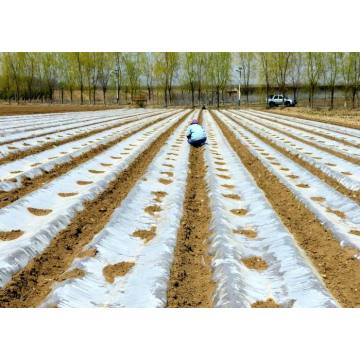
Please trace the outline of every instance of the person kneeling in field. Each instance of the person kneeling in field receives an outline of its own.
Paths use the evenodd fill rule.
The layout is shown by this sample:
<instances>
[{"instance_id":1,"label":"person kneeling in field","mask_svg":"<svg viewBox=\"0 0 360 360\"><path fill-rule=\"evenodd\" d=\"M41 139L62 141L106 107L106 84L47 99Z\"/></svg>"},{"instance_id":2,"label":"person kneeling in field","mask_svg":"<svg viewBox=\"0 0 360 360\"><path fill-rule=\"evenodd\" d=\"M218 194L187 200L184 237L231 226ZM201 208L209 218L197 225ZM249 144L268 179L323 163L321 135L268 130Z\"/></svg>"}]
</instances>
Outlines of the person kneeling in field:
<instances>
[{"instance_id":1,"label":"person kneeling in field","mask_svg":"<svg viewBox=\"0 0 360 360\"><path fill-rule=\"evenodd\" d=\"M197 119L193 119L190 126L188 127L186 135L188 140L189 144L195 147L200 147L205 144L207 139L206 134L204 130L201 125L200 126Z\"/></svg>"}]
</instances>

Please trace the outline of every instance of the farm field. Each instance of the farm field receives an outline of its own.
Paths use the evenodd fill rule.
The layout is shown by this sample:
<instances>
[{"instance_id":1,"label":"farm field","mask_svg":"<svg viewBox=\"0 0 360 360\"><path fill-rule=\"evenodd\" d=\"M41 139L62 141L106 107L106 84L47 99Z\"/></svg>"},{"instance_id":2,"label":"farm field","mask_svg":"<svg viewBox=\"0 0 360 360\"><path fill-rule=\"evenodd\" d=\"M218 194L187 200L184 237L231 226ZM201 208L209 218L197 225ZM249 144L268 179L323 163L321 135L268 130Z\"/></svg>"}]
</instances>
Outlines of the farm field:
<instances>
[{"instance_id":1,"label":"farm field","mask_svg":"<svg viewBox=\"0 0 360 360\"><path fill-rule=\"evenodd\" d=\"M295 116L257 110L137 109L133 108L51 114L0 116L0 307L349 307L360 307L360 129ZM185 130L193 118L199 118L208 136L206 145L200 148L189 147Z\"/></svg>"}]
</instances>

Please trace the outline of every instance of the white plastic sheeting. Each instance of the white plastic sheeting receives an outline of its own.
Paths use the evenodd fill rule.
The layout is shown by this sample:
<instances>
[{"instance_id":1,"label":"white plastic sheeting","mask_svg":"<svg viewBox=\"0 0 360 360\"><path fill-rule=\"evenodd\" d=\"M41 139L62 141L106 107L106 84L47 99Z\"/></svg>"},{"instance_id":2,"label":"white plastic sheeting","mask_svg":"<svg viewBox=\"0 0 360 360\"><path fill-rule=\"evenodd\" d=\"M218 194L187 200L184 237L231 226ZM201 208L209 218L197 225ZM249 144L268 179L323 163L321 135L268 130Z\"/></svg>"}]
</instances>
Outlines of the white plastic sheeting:
<instances>
[{"instance_id":1,"label":"white plastic sheeting","mask_svg":"<svg viewBox=\"0 0 360 360\"><path fill-rule=\"evenodd\" d=\"M24 138L28 138L39 137L51 133L55 133L62 132L67 130L71 131L80 128L89 127L93 125L101 126L111 125L113 121L120 120L127 117L123 112L121 115L101 117L94 119L88 120L84 120L80 118L75 122L68 124L63 124L61 123L54 127L47 128L47 127L36 130L24 130L21 128L17 129L14 133L5 133L0 139L0 144L4 142L11 142L13 143ZM131 111L129 116L133 116L137 115L136 111Z\"/></svg>"},{"instance_id":2,"label":"white plastic sheeting","mask_svg":"<svg viewBox=\"0 0 360 360\"><path fill-rule=\"evenodd\" d=\"M275 122L271 120L264 119L263 117L256 116L249 113L241 112L241 115L251 120L255 120L264 124L265 125L270 126L281 131L285 131L290 134L296 136L301 139L306 140L321 147L326 148L331 150L335 150L339 153L355 159L360 159L360 149L354 146L344 144L338 141L332 140L324 137L320 135L316 135L311 133L307 131L294 128L290 125L280 124Z\"/></svg>"},{"instance_id":3,"label":"white plastic sheeting","mask_svg":"<svg viewBox=\"0 0 360 360\"><path fill-rule=\"evenodd\" d=\"M260 124L254 120L249 120L240 115L226 111L225 110L224 113L231 117L239 123L246 126L255 132L263 136L275 144L292 154L295 155L314 166L329 176L333 178L350 190L360 190L360 167L352 163L315 147L311 146L271 129L264 125Z\"/></svg>"},{"instance_id":4,"label":"white plastic sheeting","mask_svg":"<svg viewBox=\"0 0 360 360\"><path fill-rule=\"evenodd\" d=\"M110 117L110 114L96 114L96 112L86 116L80 116L64 117L54 116L50 118L39 120L34 120L30 122L29 121L24 124L24 122L18 123L18 124L10 122L4 123L0 123L0 139L6 134L10 134L15 133L20 131L25 132L33 130L46 129L53 129L60 126L72 124L78 124L80 118L82 122L91 121L99 119L105 119L106 117ZM123 111L119 111L115 116L119 116L122 114L127 112Z\"/></svg>"},{"instance_id":5,"label":"white plastic sheeting","mask_svg":"<svg viewBox=\"0 0 360 360\"><path fill-rule=\"evenodd\" d=\"M22 179L27 178L31 179L42 174L45 171L49 171L57 165L68 162L86 152L97 147L102 144L106 144L112 141L136 130L149 123L165 116L164 114L147 117L144 119L133 122L126 124L118 128L103 131L82 139L64 144L50 149L0 166L0 190L9 191L18 188L22 186ZM168 116L174 115L177 111L172 111L167 113Z\"/></svg>"},{"instance_id":6,"label":"white plastic sheeting","mask_svg":"<svg viewBox=\"0 0 360 360\"><path fill-rule=\"evenodd\" d=\"M270 120L289 125L293 124L302 128L305 130L309 130L317 132L317 133L332 136L342 140L345 140L356 145L360 145L360 130L345 127L336 125L323 123L318 121L310 120L306 120L298 118L275 114L262 112L262 111L249 110L248 112L262 117Z\"/></svg>"},{"instance_id":7,"label":"white plastic sheeting","mask_svg":"<svg viewBox=\"0 0 360 360\"><path fill-rule=\"evenodd\" d=\"M75 259L70 269L78 268L84 271L85 275L80 278L66 280L55 285L52 291L42 306L75 307L91 307L95 306L120 307L162 307L166 305L167 287L179 223L181 218L187 175L189 148L185 136L185 127L189 124L185 123L181 124L158 153L142 178L136 184L122 203L114 212L109 222L103 230L87 245L86 250L93 249L97 251L96 256L80 259ZM110 283L105 280L103 273L104 267L110 264L116 264L122 262L133 262L134 266L128 273L123 276L116 277L114 282ZM156 226L156 236L148 243L132 235L134 231L141 229L149 229ZM146 213L143 209L153 205L161 206L161 211L153 215ZM161 203L154 200L153 191L167 192ZM165 178L174 181L170 184L166 185L159 182L159 178ZM173 176L163 175L161 171L173 171ZM162 164L170 164L174 168L166 168ZM175 152L179 154L177 158L169 154ZM190 114L187 119L192 119Z\"/></svg>"},{"instance_id":8,"label":"white plastic sheeting","mask_svg":"<svg viewBox=\"0 0 360 360\"><path fill-rule=\"evenodd\" d=\"M230 146L209 114L206 111L204 115L208 136L209 147L205 153L205 157L208 167L207 180L209 187L210 204L213 216L211 224L211 244L212 262L216 284L214 303L216 307L249 307L257 301L264 301L271 298L284 307L334 307L339 306L326 289L319 277L291 235L282 223L262 192ZM268 268L262 271L250 269L243 264L241 260L253 256L258 256L267 262ZM257 233L256 238L250 239L243 235L235 234L232 230L251 229ZM220 167L229 170L225 173L217 170L220 166L211 151L217 151L224 159L225 164ZM245 209L249 212L243 216L232 215L231 210L239 208ZM240 195L240 201L224 197L223 194L233 194ZM225 174L232 178L227 180L218 177L218 174ZM223 184L235 186L230 190L224 189Z\"/></svg>"},{"instance_id":9,"label":"white plastic sheeting","mask_svg":"<svg viewBox=\"0 0 360 360\"><path fill-rule=\"evenodd\" d=\"M310 172L295 163L262 141L238 124L217 110L216 113L223 122L228 125L236 137L240 142L248 147L252 154L258 158L284 185L288 187L299 200L304 203L307 208L312 211L315 215L334 235L339 240L341 245L348 245L360 249L360 237L350 232L360 230L360 208L358 204L340 193L322 181ZM332 212L339 211L343 213L346 218L342 218ZM317 201L311 198L323 197L325 201ZM297 177L289 179L289 175ZM263 155L264 152L270 155Z\"/></svg>"},{"instance_id":10,"label":"white plastic sheeting","mask_svg":"<svg viewBox=\"0 0 360 360\"><path fill-rule=\"evenodd\" d=\"M0 231L22 230L24 234L14 241L0 241L0 286L4 286L13 274L25 266L31 258L40 253L57 233L68 225L77 212L81 210L85 201L93 199L106 188L108 184L153 142L187 112L182 112L161 121L130 137L48 184L42 188L33 192L10 205L0 210ZM45 216L36 216L28 211L28 207L44 209L52 209L51 213ZM57 194L66 192L77 193L73 196L62 197ZM82 180L93 182L83 187L76 182ZM101 173L93 173L88 170L104 171ZM121 156L121 159L113 158Z\"/></svg>"}]
</instances>

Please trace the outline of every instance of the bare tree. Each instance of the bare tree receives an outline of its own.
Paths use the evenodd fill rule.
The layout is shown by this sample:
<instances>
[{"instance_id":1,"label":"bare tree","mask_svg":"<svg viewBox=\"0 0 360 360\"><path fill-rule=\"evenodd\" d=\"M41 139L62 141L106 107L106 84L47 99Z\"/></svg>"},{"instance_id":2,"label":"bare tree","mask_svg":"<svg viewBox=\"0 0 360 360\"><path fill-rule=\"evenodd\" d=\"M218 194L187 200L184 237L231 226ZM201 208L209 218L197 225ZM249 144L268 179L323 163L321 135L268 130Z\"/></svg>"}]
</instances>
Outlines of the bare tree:
<instances>
[{"instance_id":1,"label":"bare tree","mask_svg":"<svg viewBox=\"0 0 360 360\"><path fill-rule=\"evenodd\" d=\"M310 107L314 107L314 97L315 91L319 83L320 77L322 73L323 69L323 53L315 52L307 52L306 55L306 72L307 82L309 90L309 103Z\"/></svg>"}]
</instances>

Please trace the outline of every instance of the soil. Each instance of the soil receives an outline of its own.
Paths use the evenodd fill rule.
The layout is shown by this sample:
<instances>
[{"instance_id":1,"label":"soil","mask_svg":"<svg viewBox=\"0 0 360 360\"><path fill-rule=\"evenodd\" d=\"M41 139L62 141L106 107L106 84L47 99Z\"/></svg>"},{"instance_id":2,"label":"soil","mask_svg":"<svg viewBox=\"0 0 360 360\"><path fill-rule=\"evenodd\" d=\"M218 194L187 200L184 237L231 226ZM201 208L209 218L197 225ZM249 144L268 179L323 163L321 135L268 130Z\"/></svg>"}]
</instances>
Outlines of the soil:
<instances>
[{"instance_id":1,"label":"soil","mask_svg":"<svg viewBox=\"0 0 360 360\"><path fill-rule=\"evenodd\" d=\"M243 216L247 214L249 212L245 209L233 209L232 208L231 213L238 216Z\"/></svg>"},{"instance_id":2,"label":"soil","mask_svg":"<svg viewBox=\"0 0 360 360\"><path fill-rule=\"evenodd\" d=\"M257 232L255 230L251 229L237 229L232 231L236 234L238 234L243 235L251 239L255 239L257 236Z\"/></svg>"},{"instance_id":3,"label":"soil","mask_svg":"<svg viewBox=\"0 0 360 360\"><path fill-rule=\"evenodd\" d=\"M254 257L250 257L242 259L241 260L244 264L244 265L250 269L252 269L262 271L267 269L268 268L268 264L262 258L257 256L252 256Z\"/></svg>"},{"instance_id":4,"label":"soil","mask_svg":"<svg viewBox=\"0 0 360 360\"><path fill-rule=\"evenodd\" d=\"M28 210L30 213L36 216L45 216L51 213L52 211L51 209L47 209L35 208L29 207Z\"/></svg>"},{"instance_id":5,"label":"soil","mask_svg":"<svg viewBox=\"0 0 360 360\"><path fill-rule=\"evenodd\" d=\"M98 252L97 249L93 248L86 250L84 250L78 254L78 258L92 257L96 256L97 252Z\"/></svg>"},{"instance_id":6,"label":"soil","mask_svg":"<svg viewBox=\"0 0 360 360\"><path fill-rule=\"evenodd\" d=\"M150 214L151 215L155 215L156 213L161 211L162 210L160 206L156 205L152 205L147 207L143 210L146 212Z\"/></svg>"},{"instance_id":7,"label":"soil","mask_svg":"<svg viewBox=\"0 0 360 360\"><path fill-rule=\"evenodd\" d=\"M166 192L158 191L153 191L152 193L154 196L154 200L158 202L161 202L162 200L167 194Z\"/></svg>"},{"instance_id":8,"label":"soil","mask_svg":"<svg viewBox=\"0 0 360 360\"><path fill-rule=\"evenodd\" d=\"M62 192L57 194L59 195L57 196L64 197L70 197L78 195L78 193L76 192Z\"/></svg>"},{"instance_id":9,"label":"soil","mask_svg":"<svg viewBox=\"0 0 360 360\"><path fill-rule=\"evenodd\" d=\"M206 182L204 177L206 172L204 159L203 148L199 148L191 147L190 151L189 168L183 209L183 213L179 228L173 262L170 275L169 286L167 296L167 307L189 307L193 308L202 307L212 307L212 298L214 290L214 283L212 279L211 258L208 252L208 240L210 233L209 227L211 219L211 213L209 205Z\"/></svg>"},{"instance_id":10,"label":"soil","mask_svg":"<svg viewBox=\"0 0 360 360\"><path fill-rule=\"evenodd\" d=\"M134 265L134 262L121 262L119 263L105 266L103 269L103 274L107 282L112 283L113 283L116 277L127 275L128 270L129 272Z\"/></svg>"},{"instance_id":11,"label":"soil","mask_svg":"<svg viewBox=\"0 0 360 360\"><path fill-rule=\"evenodd\" d=\"M8 241L15 240L24 234L24 232L20 230L13 230L9 231L0 231L0 241Z\"/></svg>"},{"instance_id":12,"label":"soil","mask_svg":"<svg viewBox=\"0 0 360 360\"><path fill-rule=\"evenodd\" d=\"M360 205L360 191L354 191L350 190L333 178L329 176L314 166L287 151L256 132L249 128L241 124L244 128L250 132L255 136L278 151L279 152L289 158L293 161L306 169L328 184L333 187L344 195L359 203ZM288 177L294 179L299 178L295 175L288 175ZM310 143L308 144L317 147L314 144ZM333 155L338 156L337 153ZM305 142L305 141L298 139L301 141ZM237 121L234 122L238 123Z\"/></svg>"},{"instance_id":13,"label":"soil","mask_svg":"<svg viewBox=\"0 0 360 360\"><path fill-rule=\"evenodd\" d=\"M143 240L145 244L152 240L156 235L156 226L153 226L149 229L151 230L136 230L132 235L139 238Z\"/></svg>"},{"instance_id":14,"label":"soil","mask_svg":"<svg viewBox=\"0 0 360 360\"><path fill-rule=\"evenodd\" d=\"M276 303L273 299L270 298L264 301L257 301L250 306L253 308L281 308L281 306Z\"/></svg>"},{"instance_id":15,"label":"soil","mask_svg":"<svg viewBox=\"0 0 360 360\"><path fill-rule=\"evenodd\" d=\"M184 119L186 114L176 123L160 136L116 177L100 195L93 200L85 203L82 211L78 213L67 227L56 235L48 246L43 252L36 256L20 271L13 276L11 280L4 288L0 289L0 307L35 307L41 304L51 290L52 286L69 267L73 261L82 251L85 246L105 227L114 211L126 197L135 184L144 174L149 165L174 130Z\"/></svg>"},{"instance_id":16,"label":"soil","mask_svg":"<svg viewBox=\"0 0 360 360\"><path fill-rule=\"evenodd\" d=\"M81 278L86 275L85 274L84 270L76 268L75 269L68 271L61 275L58 280L60 282L71 279L80 278Z\"/></svg>"},{"instance_id":17,"label":"soil","mask_svg":"<svg viewBox=\"0 0 360 360\"><path fill-rule=\"evenodd\" d=\"M239 195L237 194L222 194L223 197L228 198L235 200L239 200L241 199Z\"/></svg>"},{"instance_id":18,"label":"soil","mask_svg":"<svg viewBox=\"0 0 360 360\"><path fill-rule=\"evenodd\" d=\"M300 202L295 197L288 188L284 185L254 156L250 152L246 147L239 142L229 128L214 116L214 117L229 142L247 169L252 175L258 186L265 194L268 200L297 242L317 269L323 281L327 287L340 304L346 307L360 307L360 301L360 261L353 257L359 251L349 247L341 247L339 242L330 231L325 228L310 210L309 210Z\"/></svg>"}]
</instances>

